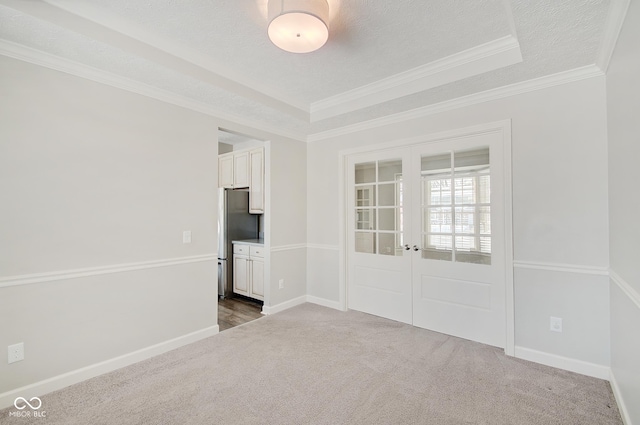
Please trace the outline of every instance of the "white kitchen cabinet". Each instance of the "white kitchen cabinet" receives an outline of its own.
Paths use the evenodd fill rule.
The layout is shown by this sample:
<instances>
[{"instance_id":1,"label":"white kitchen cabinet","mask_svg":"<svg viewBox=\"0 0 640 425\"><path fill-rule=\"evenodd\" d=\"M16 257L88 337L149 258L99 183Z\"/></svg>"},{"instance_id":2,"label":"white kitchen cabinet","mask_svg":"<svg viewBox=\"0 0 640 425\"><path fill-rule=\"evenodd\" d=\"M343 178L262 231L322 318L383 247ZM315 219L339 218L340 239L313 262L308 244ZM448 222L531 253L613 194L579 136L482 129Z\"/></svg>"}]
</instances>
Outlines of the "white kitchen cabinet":
<instances>
[{"instance_id":1,"label":"white kitchen cabinet","mask_svg":"<svg viewBox=\"0 0 640 425\"><path fill-rule=\"evenodd\" d=\"M233 175L233 188L250 188L250 172L249 153L250 152L246 151L233 152L233 166L234 170Z\"/></svg>"},{"instance_id":2,"label":"white kitchen cabinet","mask_svg":"<svg viewBox=\"0 0 640 425\"><path fill-rule=\"evenodd\" d=\"M264 300L264 252L263 247L259 246L240 244L234 244L234 254L233 289L235 293L260 300Z\"/></svg>"},{"instance_id":3,"label":"white kitchen cabinet","mask_svg":"<svg viewBox=\"0 0 640 425\"><path fill-rule=\"evenodd\" d=\"M262 214L264 211L264 148L260 148L249 150L250 174L250 182L249 186L250 190L249 203L249 212L253 214Z\"/></svg>"},{"instance_id":4,"label":"white kitchen cabinet","mask_svg":"<svg viewBox=\"0 0 640 425\"><path fill-rule=\"evenodd\" d=\"M253 214L264 214L264 148L259 146L259 148L237 151L219 155L218 160L218 175L219 187L234 189L249 188L249 212Z\"/></svg>"},{"instance_id":5,"label":"white kitchen cabinet","mask_svg":"<svg viewBox=\"0 0 640 425\"><path fill-rule=\"evenodd\" d=\"M249 151L237 151L219 155L218 160L218 175L219 187L234 189L249 188L250 180L250 174Z\"/></svg>"},{"instance_id":6,"label":"white kitchen cabinet","mask_svg":"<svg viewBox=\"0 0 640 425\"><path fill-rule=\"evenodd\" d=\"M234 174L234 160L233 153L226 153L228 154L219 155L218 160L218 177L219 187L228 188L233 188Z\"/></svg>"}]
</instances>

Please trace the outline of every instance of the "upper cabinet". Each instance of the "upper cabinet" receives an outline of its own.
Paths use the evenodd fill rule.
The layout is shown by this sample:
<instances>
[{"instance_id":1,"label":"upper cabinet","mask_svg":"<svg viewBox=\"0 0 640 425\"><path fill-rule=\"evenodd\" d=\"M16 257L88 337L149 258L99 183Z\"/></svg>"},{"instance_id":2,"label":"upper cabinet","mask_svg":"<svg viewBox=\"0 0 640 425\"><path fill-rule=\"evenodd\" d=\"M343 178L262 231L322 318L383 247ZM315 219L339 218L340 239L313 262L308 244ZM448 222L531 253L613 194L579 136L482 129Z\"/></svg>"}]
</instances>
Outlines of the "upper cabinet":
<instances>
[{"instance_id":1,"label":"upper cabinet","mask_svg":"<svg viewBox=\"0 0 640 425\"><path fill-rule=\"evenodd\" d=\"M249 212L255 214L262 214L264 211L264 148L259 148L253 149L249 152L250 172L250 181Z\"/></svg>"},{"instance_id":2,"label":"upper cabinet","mask_svg":"<svg viewBox=\"0 0 640 425\"><path fill-rule=\"evenodd\" d=\"M264 147L250 149L231 152L220 155L218 159L219 187L234 189L249 188L249 212L253 214L262 214L264 211Z\"/></svg>"},{"instance_id":3,"label":"upper cabinet","mask_svg":"<svg viewBox=\"0 0 640 425\"><path fill-rule=\"evenodd\" d=\"M233 188L234 178L234 162L233 153L229 153L227 154L219 155L218 164L218 175L219 187L229 188Z\"/></svg>"},{"instance_id":4,"label":"upper cabinet","mask_svg":"<svg viewBox=\"0 0 640 425\"><path fill-rule=\"evenodd\" d=\"M219 187L235 189L245 188L249 188L250 176L249 151L237 151L219 155L218 163L219 177Z\"/></svg>"},{"instance_id":5,"label":"upper cabinet","mask_svg":"<svg viewBox=\"0 0 640 425\"><path fill-rule=\"evenodd\" d=\"M250 188L250 176L249 151L240 151L238 152L234 152L233 157L234 170L233 177L233 188Z\"/></svg>"}]
</instances>

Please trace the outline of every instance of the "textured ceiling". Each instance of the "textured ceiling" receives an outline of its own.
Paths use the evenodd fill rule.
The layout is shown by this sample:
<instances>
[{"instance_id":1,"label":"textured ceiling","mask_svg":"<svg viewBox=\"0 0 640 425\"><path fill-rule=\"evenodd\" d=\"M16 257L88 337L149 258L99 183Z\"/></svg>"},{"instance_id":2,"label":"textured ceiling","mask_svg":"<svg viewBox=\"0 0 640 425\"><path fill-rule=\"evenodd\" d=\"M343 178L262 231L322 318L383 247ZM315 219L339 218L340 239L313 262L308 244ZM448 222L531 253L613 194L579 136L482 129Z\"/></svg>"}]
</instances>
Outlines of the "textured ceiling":
<instances>
[{"instance_id":1,"label":"textured ceiling","mask_svg":"<svg viewBox=\"0 0 640 425\"><path fill-rule=\"evenodd\" d=\"M255 0L195 0L188 3L166 0L155 1L152 6L128 0L85 0L118 16L126 16L133 24L187 46L192 46L200 52L216 59L238 74L254 81L259 81L307 104L381 79L495 39L510 34L508 17L502 0L407 0L385 1L357 0L343 1L340 7L340 25L330 24L330 39L324 48L312 54L295 55L282 51L270 43L266 35L268 22Z\"/></svg>"},{"instance_id":2,"label":"textured ceiling","mask_svg":"<svg viewBox=\"0 0 640 425\"><path fill-rule=\"evenodd\" d=\"M301 55L286 53L273 46L267 38L266 0L151 0L142 2L125 0L0 0L0 39L45 52L190 99L215 110L291 134L307 135L444 101L466 95L596 63L611 0L429 0L329 0L331 10L330 39L320 51ZM513 35L519 44L522 62L425 89L417 89L405 96L311 123L309 111L313 103L383 80L499 39Z\"/></svg>"}]
</instances>

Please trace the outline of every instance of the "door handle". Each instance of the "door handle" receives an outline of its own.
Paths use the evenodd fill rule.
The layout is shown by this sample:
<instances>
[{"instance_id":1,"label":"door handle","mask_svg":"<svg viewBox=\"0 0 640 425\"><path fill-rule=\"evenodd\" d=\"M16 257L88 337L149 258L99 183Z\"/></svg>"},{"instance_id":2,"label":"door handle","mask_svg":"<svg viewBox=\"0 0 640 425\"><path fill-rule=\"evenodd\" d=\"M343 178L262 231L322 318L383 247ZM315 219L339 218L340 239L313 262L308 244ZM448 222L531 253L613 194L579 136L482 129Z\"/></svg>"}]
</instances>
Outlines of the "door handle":
<instances>
[{"instance_id":1,"label":"door handle","mask_svg":"<svg viewBox=\"0 0 640 425\"><path fill-rule=\"evenodd\" d=\"M420 248L416 245L413 245L413 250L415 251L419 251Z\"/></svg>"},{"instance_id":2,"label":"door handle","mask_svg":"<svg viewBox=\"0 0 640 425\"><path fill-rule=\"evenodd\" d=\"M409 244L405 244L404 247L405 250L410 250L410 248Z\"/></svg>"}]
</instances>

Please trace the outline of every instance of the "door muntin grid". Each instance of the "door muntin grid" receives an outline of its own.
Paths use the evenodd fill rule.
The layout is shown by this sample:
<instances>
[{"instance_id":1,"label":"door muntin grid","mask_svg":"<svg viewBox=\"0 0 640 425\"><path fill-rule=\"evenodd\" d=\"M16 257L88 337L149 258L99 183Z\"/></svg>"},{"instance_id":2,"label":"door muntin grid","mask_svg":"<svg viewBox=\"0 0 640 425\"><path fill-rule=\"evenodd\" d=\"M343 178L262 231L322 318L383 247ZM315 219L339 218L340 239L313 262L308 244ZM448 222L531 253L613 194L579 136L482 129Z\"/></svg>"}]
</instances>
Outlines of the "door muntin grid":
<instances>
[{"instance_id":1,"label":"door muntin grid","mask_svg":"<svg viewBox=\"0 0 640 425\"><path fill-rule=\"evenodd\" d=\"M421 208L422 258L426 259L491 265L491 229L490 174L489 147L463 151L453 151L443 154L421 157Z\"/></svg>"},{"instance_id":2,"label":"door muntin grid","mask_svg":"<svg viewBox=\"0 0 640 425\"><path fill-rule=\"evenodd\" d=\"M402 255L402 246L404 242L403 201L402 159L398 158L358 163L354 165L355 181L355 203L354 207L355 215L355 251L361 253L395 256Z\"/></svg>"}]
</instances>

